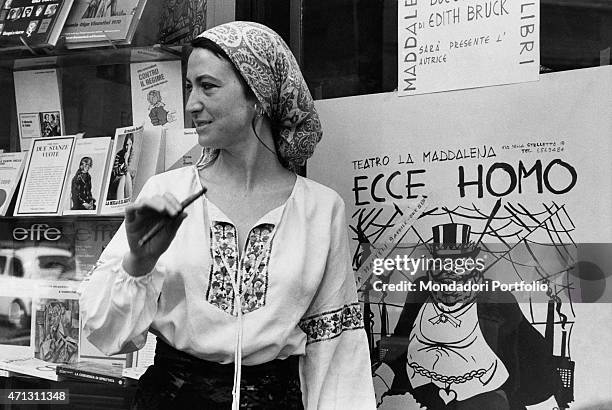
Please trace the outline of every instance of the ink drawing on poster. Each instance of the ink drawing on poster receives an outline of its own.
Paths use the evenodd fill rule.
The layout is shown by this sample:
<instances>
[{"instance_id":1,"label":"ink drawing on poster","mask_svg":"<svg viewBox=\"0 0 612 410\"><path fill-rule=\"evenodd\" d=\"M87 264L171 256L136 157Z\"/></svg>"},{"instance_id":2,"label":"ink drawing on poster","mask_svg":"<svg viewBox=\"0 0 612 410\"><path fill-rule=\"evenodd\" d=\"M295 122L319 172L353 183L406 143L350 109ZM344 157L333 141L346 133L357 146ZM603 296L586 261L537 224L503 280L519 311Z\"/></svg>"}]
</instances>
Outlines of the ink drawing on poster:
<instances>
[{"instance_id":1,"label":"ink drawing on poster","mask_svg":"<svg viewBox=\"0 0 612 410\"><path fill-rule=\"evenodd\" d=\"M166 128L183 128L184 124L181 66L180 60L174 61L163 61L131 64L131 79L133 119L134 123L144 123L145 129L158 126Z\"/></svg>"},{"instance_id":2,"label":"ink drawing on poster","mask_svg":"<svg viewBox=\"0 0 612 410\"><path fill-rule=\"evenodd\" d=\"M117 129L115 135L112 152L108 162L109 169L107 173L105 187L105 197L101 214L122 214L125 208L131 201L134 194L134 180L136 178L143 140L143 126L138 126L126 127Z\"/></svg>"},{"instance_id":3,"label":"ink drawing on poster","mask_svg":"<svg viewBox=\"0 0 612 410\"><path fill-rule=\"evenodd\" d=\"M424 98L395 98L393 93L317 101L317 109L326 133L339 137L324 139L309 162L309 177L336 190L345 201L350 252L373 363L373 380L380 409L396 410L411 408L447 409L460 408L609 408L612 401L609 372L612 362L608 352L612 339L612 328L601 325L612 320L611 252L612 234L612 179L607 165L612 154L612 120L600 112L612 112L612 66L548 74L539 81L434 94ZM407 112L437 112L435 122L427 115L405 116Z\"/></svg>"},{"instance_id":4,"label":"ink drawing on poster","mask_svg":"<svg viewBox=\"0 0 612 410\"><path fill-rule=\"evenodd\" d=\"M16 107L21 149L23 151L29 150L32 138L61 136L64 131L63 113L61 103L59 74L57 69L41 69L39 70L15 71L14 75Z\"/></svg>"},{"instance_id":5,"label":"ink drawing on poster","mask_svg":"<svg viewBox=\"0 0 612 410\"><path fill-rule=\"evenodd\" d=\"M108 46L110 41L116 45L125 45L130 44L139 22L147 0L125 0L121 1L93 0L76 0L72 8L62 33L66 38L66 44L68 48L76 48L102 46Z\"/></svg>"},{"instance_id":6,"label":"ink drawing on poster","mask_svg":"<svg viewBox=\"0 0 612 410\"><path fill-rule=\"evenodd\" d=\"M77 214L97 214L102 200L102 189L106 167L108 162L108 158L111 142L111 137L99 137L97 138L83 138L76 141L72 159L64 186L63 202L62 207L64 215Z\"/></svg>"},{"instance_id":7,"label":"ink drawing on poster","mask_svg":"<svg viewBox=\"0 0 612 410\"><path fill-rule=\"evenodd\" d=\"M56 215L61 215L61 198L75 140L74 136L55 137L34 139L26 160L23 182L20 186L15 212L15 216Z\"/></svg>"},{"instance_id":8,"label":"ink drawing on poster","mask_svg":"<svg viewBox=\"0 0 612 410\"><path fill-rule=\"evenodd\" d=\"M509 1L463 2L439 0L423 1L398 1L398 95L403 96L539 80L539 37L540 1Z\"/></svg>"},{"instance_id":9,"label":"ink drawing on poster","mask_svg":"<svg viewBox=\"0 0 612 410\"><path fill-rule=\"evenodd\" d=\"M18 183L22 175L25 161L26 152L18 152L14 153L0 153L0 216L6 215L7 210L15 192Z\"/></svg>"}]
</instances>

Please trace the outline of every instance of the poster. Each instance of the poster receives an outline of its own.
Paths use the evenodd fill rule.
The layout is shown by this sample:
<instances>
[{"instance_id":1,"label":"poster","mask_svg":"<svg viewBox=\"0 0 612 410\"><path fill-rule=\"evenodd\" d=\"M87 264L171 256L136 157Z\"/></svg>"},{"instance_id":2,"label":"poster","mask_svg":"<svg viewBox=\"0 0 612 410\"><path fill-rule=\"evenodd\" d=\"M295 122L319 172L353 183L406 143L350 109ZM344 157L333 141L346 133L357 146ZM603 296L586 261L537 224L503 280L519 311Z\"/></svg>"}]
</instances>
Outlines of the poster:
<instances>
[{"instance_id":1,"label":"poster","mask_svg":"<svg viewBox=\"0 0 612 410\"><path fill-rule=\"evenodd\" d=\"M335 189L345 199L349 238L370 347L377 402L381 409L443 408L478 397L495 398L501 390L514 403L534 408L608 408L612 402L612 381L609 376L608 346L612 341L611 328L596 324L612 320L611 258L612 180L608 164L612 153L612 68L602 67L577 71L547 74L538 82L516 84L399 99L391 93L317 101L324 136L308 166L308 176ZM430 259L437 260L445 256L456 266L426 266ZM500 284L494 291L472 290L471 285ZM517 382L518 373L533 378L534 382ZM487 294L495 303L480 303ZM508 352L520 352L516 358L509 358ZM538 377L549 370L555 372L548 377ZM477 408L492 408L488 401ZM472 257L473 266L464 265Z\"/></svg>"},{"instance_id":2,"label":"poster","mask_svg":"<svg viewBox=\"0 0 612 410\"><path fill-rule=\"evenodd\" d=\"M398 2L398 91L401 96L539 80L539 0L491 0L470 2L442 0L403 0Z\"/></svg>"}]
</instances>

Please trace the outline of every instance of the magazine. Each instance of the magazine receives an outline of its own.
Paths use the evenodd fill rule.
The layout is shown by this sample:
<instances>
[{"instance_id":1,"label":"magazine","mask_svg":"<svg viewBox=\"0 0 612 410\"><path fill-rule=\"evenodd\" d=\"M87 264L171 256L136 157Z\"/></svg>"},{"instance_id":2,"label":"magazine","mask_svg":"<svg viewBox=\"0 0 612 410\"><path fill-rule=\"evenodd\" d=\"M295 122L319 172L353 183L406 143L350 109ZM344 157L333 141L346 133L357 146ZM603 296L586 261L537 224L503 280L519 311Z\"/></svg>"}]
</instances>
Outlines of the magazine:
<instances>
[{"instance_id":1,"label":"magazine","mask_svg":"<svg viewBox=\"0 0 612 410\"><path fill-rule=\"evenodd\" d=\"M194 128L186 128L188 129L166 130L165 141L165 171L166 171L190 165L194 165L200 157L202 153L202 148L198 142L198 134Z\"/></svg>"},{"instance_id":2,"label":"magazine","mask_svg":"<svg viewBox=\"0 0 612 410\"><path fill-rule=\"evenodd\" d=\"M122 214L126 207L132 200L135 195L134 190L134 181L136 178L143 139L143 125L138 126L124 127L116 130L115 137L113 145L112 154L109 158L108 165L109 170L106 174L106 180L104 186L105 193L101 210L101 214Z\"/></svg>"},{"instance_id":3,"label":"magazine","mask_svg":"<svg viewBox=\"0 0 612 410\"><path fill-rule=\"evenodd\" d=\"M63 215L86 214L97 214L102 198L102 187L111 141L111 137L98 137L96 138L83 138L76 141L71 161L64 186L62 205Z\"/></svg>"}]
</instances>

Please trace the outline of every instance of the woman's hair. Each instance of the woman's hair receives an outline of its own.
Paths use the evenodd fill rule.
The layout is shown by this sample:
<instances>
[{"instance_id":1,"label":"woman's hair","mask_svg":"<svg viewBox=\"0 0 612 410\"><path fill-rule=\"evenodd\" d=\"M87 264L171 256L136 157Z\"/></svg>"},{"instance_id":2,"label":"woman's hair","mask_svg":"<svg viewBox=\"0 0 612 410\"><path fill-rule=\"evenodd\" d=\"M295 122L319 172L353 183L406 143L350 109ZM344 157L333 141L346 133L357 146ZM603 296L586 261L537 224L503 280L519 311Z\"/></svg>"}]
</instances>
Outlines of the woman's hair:
<instances>
[{"instance_id":1,"label":"woman's hair","mask_svg":"<svg viewBox=\"0 0 612 410\"><path fill-rule=\"evenodd\" d=\"M93 161L91 157L87 156L81 158L79 166L81 166L85 164L86 163L90 165L91 166L93 165Z\"/></svg>"},{"instance_id":2,"label":"woman's hair","mask_svg":"<svg viewBox=\"0 0 612 410\"><path fill-rule=\"evenodd\" d=\"M121 151L125 153L127 150L127 146L128 140L131 141L130 153L129 157L127 161L128 165L131 162L134 150L134 138L133 133L127 133L125 136L123 143L123 147Z\"/></svg>"},{"instance_id":3,"label":"woman's hair","mask_svg":"<svg viewBox=\"0 0 612 410\"><path fill-rule=\"evenodd\" d=\"M214 54L219 58L228 62L232 68L235 74L240 81L243 87L247 99L257 101L257 99L254 93L238 69L227 54L221 47L211 40L207 38L203 37L196 37L191 43L192 48L199 48L208 50Z\"/></svg>"}]
</instances>

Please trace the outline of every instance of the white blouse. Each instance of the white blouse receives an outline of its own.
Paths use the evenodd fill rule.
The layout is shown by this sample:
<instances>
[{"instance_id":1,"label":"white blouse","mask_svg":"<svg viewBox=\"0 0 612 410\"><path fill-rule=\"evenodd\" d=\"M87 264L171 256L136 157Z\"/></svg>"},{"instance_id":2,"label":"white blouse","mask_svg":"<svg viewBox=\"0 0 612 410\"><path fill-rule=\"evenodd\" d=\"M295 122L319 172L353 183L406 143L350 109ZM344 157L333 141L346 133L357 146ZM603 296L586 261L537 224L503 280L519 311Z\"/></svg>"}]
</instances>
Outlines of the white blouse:
<instances>
[{"instance_id":1,"label":"white blouse","mask_svg":"<svg viewBox=\"0 0 612 410\"><path fill-rule=\"evenodd\" d=\"M148 329L177 349L209 361L254 365L294 355L300 355L300 380L305 409L375 409L375 403L368 347L351 266L343 201L336 192L309 179L298 176L291 194L285 203L262 217L251 230L244 250L238 251L235 225L214 204L202 197L186 209L187 215L170 246L149 274L133 278L122 269L122 259L129 249L124 224L105 249L90 279L84 286L81 301L85 323L84 332L88 339L106 354L134 351L144 346ZM181 200L198 191L201 185L196 167L185 167L152 177L141 190L140 198L169 192ZM239 320L241 324L240 342L236 337ZM235 289L241 297L235 301Z\"/></svg>"}]
</instances>

